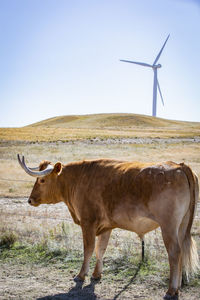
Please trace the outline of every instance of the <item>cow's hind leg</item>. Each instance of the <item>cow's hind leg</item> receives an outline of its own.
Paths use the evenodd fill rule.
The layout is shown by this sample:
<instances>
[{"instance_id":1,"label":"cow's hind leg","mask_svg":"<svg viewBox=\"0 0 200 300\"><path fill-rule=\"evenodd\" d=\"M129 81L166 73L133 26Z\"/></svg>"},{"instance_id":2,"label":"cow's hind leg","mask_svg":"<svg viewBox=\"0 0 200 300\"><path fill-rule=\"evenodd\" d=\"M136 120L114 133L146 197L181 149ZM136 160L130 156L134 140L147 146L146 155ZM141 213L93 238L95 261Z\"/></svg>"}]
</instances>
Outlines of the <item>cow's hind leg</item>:
<instances>
[{"instance_id":1,"label":"cow's hind leg","mask_svg":"<svg viewBox=\"0 0 200 300\"><path fill-rule=\"evenodd\" d=\"M95 249L97 262L92 276L93 276L93 278L97 279L101 278L101 276L103 265L103 256L106 250L108 243L111 232L111 230L109 230L105 232L98 236L98 239L96 243L96 247Z\"/></svg>"},{"instance_id":2,"label":"cow's hind leg","mask_svg":"<svg viewBox=\"0 0 200 300\"><path fill-rule=\"evenodd\" d=\"M82 226L83 241L84 249L84 259L79 275L78 273L78 278L82 280L84 280L86 275L87 275L89 270L89 266L90 260L94 250L95 244L95 228L91 223L90 226Z\"/></svg>"},{"instance_id":3,"label":"cow's hind leg","mask_svg":"<svg viewBox=\"0 0 200 300\"><path fill-rule=\"evenodd\" d=\"M162 232L163 238L168 254L170 269L170 277L169 288L164 298L166 300L177 300L178 298L178 290L180 282L180 278L181 274L180 274L182 267L181 249L179 245L178 236L175 231L177 231L175 229L171 231L169 229L165 230L162 227Z\"/></svg>"}]
</instances>

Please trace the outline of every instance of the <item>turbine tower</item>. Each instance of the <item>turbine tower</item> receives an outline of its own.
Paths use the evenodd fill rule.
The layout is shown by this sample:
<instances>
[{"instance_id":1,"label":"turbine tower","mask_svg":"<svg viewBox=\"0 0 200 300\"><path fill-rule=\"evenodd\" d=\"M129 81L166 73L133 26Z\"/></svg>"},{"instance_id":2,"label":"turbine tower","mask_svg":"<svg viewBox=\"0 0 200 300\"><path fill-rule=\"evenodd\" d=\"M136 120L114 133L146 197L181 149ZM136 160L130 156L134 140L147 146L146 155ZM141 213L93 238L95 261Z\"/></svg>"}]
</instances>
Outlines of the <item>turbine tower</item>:
<instances>
[{"instance_id":1,"label":"turbine tower","mask_svg":"<svg viewBox=\"0 0 200 300\"><path fill-rule=\"evenodd\" d=\"M162 102L163 106L164 104L164 102L161 91L157 76L157 72L160 67L161 69L161 64L157 64L158 61L166 44L168 40L170 35L168 35L167 38L164 43L162 47L152 65L147 63L131 61L127 60L119 60L123 62L131 63L139 65L146 67L151 67L154 73L153 88L153 97L152 112L152 116L155 116L156 118L157 102L157 91L158 89Z\"/></svg>"}]
</instances>

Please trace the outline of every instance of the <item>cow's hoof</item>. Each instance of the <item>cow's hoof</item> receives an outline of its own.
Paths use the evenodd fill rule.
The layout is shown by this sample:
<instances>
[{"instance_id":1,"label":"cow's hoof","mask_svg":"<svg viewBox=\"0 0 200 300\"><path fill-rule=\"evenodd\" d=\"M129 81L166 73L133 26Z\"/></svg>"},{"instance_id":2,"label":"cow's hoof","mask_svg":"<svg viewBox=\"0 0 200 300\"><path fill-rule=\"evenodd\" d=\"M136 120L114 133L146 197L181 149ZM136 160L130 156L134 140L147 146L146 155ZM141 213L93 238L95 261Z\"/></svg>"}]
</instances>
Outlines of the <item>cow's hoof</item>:
<instances>
[{"instance_id":1,"label":"cow's hoof","mask_svg":"<svg viewBox=\"0 0 200 300\"><path fill-rule=\"evenodd\" d=\"M98 280L97 281L101 279L101 274L97 274L93 273L91 278L94 280Z\"/></svg>"},{"instance_id":2,"label":"cow's hoof","mask_svg":"<svg viewBox=\"0 0 200 300\"><path fill-rule=\"evenodd\" d=\"M75 283L76 282L83 282L85 278L82 277L78 275L74 278Z\"/></svg>"},{"instance_id":3,"label":"cow's hoof","mask_svg":"<svg viewBox=\"0 0 200 300\"><path fill-rule=\"evenodd\" d=\"M101 277L96 277L92 276L91 279L92 282L99 282L101 279Z\"/></svg>"},{"instance_id":4,"label":"cow's hoof","mask_svg":"<svg viewBox=\"0 0 200 300\"><path fill-rule=\"evenodd\" d=\"M179 296L178 298L178 294L176 294L172 296L168 294L167 294L162 298L165 300L178 300Z\"/></svg>"}]
</instances>

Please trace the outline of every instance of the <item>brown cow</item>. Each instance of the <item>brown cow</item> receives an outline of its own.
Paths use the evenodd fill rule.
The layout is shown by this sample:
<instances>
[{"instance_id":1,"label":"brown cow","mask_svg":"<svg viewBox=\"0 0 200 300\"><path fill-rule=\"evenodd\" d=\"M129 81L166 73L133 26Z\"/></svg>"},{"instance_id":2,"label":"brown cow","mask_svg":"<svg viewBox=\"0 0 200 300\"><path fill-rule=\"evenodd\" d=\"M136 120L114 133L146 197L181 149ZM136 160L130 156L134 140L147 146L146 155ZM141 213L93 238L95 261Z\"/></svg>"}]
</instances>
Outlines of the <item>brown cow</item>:
<instances>
[{"instance_id":1,"label":"brown cow","mask_svg":"<svg viewBox=\"0 0 200 300\"><path fill-rule=\"evenodd\" d=\"M170 162L151 164L147 163L127 162L105 159L76 162L65 165L58 162L54 165L47 161L40 162L39 171L27 167L24 158L20 159L18 154L18 160L21 166L29 175L37 177L36 181L28 201L29 205L38 206L42 204L51 204L63 201L67 206L75 223L81 226L83 236L84 252L84 261L78 277L83 281L89 270L89 262L95 246L95 236L99 236L95 248L97 261L93 274L93 278L100 278L102 271L102 261L112 229L119 228L135 232L142 238L146 233L155 229L160 226L164 242L168 253L170 269L170 277L169 288L164 299L178 299L178 290L181 284L183 267L188 277L189 272L194 272L198 266L198 256L195 242L191 236L191 231L196 203L198 198L198 178L187 165Z\"/></svg>"}]
</instances>

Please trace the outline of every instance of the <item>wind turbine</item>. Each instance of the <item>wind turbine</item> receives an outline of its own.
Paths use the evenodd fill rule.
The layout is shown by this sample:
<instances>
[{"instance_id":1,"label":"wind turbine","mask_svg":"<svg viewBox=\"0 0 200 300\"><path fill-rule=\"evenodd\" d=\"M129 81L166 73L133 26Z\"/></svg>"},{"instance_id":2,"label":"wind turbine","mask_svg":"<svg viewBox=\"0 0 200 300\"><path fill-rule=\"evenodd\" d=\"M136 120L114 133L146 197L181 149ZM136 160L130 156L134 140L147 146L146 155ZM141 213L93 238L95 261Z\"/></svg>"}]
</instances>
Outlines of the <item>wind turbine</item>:
<instances>
[{"instance_id":1,"label":"wind turbine","mask_svg":"<svg viewBox=\"0 0 200 300\"><path fill-rule=\"evenodd\" d=\"M161 69L161 64L157 64L158 61L167 42L169 38L170 34L169 34L156 58L153 63L152 65L147 63L131 61L127 60L119 60L123 62L131 63L143 66L145 67L149 67L153 69L154 74L153 87L153 99L152 112L152 116L156 116L157 102L157 89L158 89L162 102L163 106L164 104L164 102L161 91L157 76L157 71L160 67Z\"/></svg>"}]
</instances>

